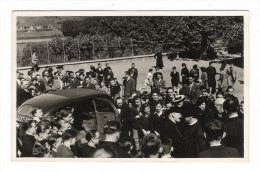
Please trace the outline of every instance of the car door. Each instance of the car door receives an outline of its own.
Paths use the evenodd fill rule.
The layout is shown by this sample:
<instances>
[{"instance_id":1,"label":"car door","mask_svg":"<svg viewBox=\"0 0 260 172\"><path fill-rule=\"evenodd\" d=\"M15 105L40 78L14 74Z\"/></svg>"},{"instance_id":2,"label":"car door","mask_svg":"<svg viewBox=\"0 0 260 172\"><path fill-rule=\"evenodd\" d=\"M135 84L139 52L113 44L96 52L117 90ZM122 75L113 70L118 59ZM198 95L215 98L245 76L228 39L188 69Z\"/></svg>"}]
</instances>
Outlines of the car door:
<instances>
[{"instance_id":1,"label":"car door","mask_svg":"<svg viewBox=\"0 0 260 172\"><path fill-rule=\"evenodd\" d=\"M117 111L114 105L109 99L101 98L95 98L94 100L95 110L97 122L97 129L101 135L101 138L103 141L104 137L104 126L107 121L111 121L115 120L119 121L118 116L118 115Z\"/></svg>"}]
</instances>

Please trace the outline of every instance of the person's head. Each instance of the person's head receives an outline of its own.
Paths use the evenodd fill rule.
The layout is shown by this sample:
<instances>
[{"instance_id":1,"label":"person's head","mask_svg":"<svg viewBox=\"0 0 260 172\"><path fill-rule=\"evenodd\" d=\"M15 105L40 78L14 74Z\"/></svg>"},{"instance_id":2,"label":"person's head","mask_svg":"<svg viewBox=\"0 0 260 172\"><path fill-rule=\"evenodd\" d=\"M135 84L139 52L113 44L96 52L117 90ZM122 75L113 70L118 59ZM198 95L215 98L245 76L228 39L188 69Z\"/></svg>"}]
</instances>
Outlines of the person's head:
<instances>
[{"instance_id":1,"label":"person's head","mask_svg":"<svg viewBox=\"0 0 260 172\"><path fill-rule=\"evenodd\" d=\"M148 72L151 72L152 74L153 70L152 68L148 70L150 71Z\"/></svg>"},{"instance_id":2,"label":"person's head","mask_svg":"<svg viewBox=\"0 0 260 172\"><path fill-rule=\"evenodd\" d=\"M35 135L37 132L37 121L33 120L32 120L28 121L28 122L24 124L24 129L27 133L31 135Z\"/></svg>"},{"instance_id":3,"label":"person's head","mask_svg":"<svg viewBox=\"0 0 260 172\"><path fill-rule=\"evenodd\" d=\"M100 133L96 130L90 130L92 131L87 131L85 137L87 141L92 143L96 146L99 144L100 140Z\"/></svg>"},{"instance_id":4,"label":"person's head","mask_svg":"<svg viewBox=\"0 0 260 172\"><path fill-rule=\"evenodd\" d=\"M236 113L238 110L238 105L233 99L229 98L228 99L227 98L223 104L223 108L225 112L229 115L229 114Z\"/></svg>"},{"instance_id":5,"label":"person's head","mask_svg":"<svg viewBox=\"0 0 260 172\"><path fill-rule=\"evenodd\" d=\"M213 62L209 62L209 66L213 66Z\"/></svg>"},{"instance_id":6,"label":"person's head","mask_svg":"<svg viewBox=\"0 0 260 172\"><path fill-rule=\"evenodd\" d=\"M62 136L58 134L56 134L52 135L49 139L49 144L51 147L51 149L56 149L60 146L58 145L61 145L62 141Z\"/></svg>"},{"instance_id":7,"label":"person's head","mask_svg":"<svg viewBox=\"0 0 260 172\"><path fill-rule=\"evenodd\" d=\"M35 88L29 88L29 93L34 97L37 95L36 90Z\"/></svg>"},{"instance_id":8,"label":"person's head","mask_svg":"<svg viewBox=\"0 0 260 172\"><path fill-rule=\"evenodd\" d=\"M85 77L84 73L80 73L79 76L79 78L83 81Z\"/></svg>"},{"instance_id":9,"label":"person's head","mask_svg":"<svg viewBox=\"0 0 260 172\"><path fill-rule=\"evenodd\" d=\"M156 90L152 90L151 93L152 98L154 101L158 101L159 99L159 92Z\"/></svg>"},{"instance_id":10,"label":"person's head","mask_svg":"<svg viewBox=\"0 0 260 172\"><path fill-rule=\"evenodd\" d=\"M162 79L163 77L162 78L162 73L161 72L157 72L157 77L158 79Z\"/></svg>"},{"instance_id":11,"label":"person's head","mask_svg":"<svg viewBox=\"0 0 260 172\"><path fill-rule=\"evenodd\" d=\"M129 154L131 154L134 149L135 145L135 142L133 138L129 137L125 137L121 139L118 141L118 143L120 148Z\"/></svg>"},{"instance_id":12,"label":"person's head","mask_svg":"<svg viewBox=\"0 0 260 172\"><path fill-rule=\"evenodd\" d=\"M41 108L35 107L33 107L31 113L34 117L42 118L43 117L43 113Z\"/></svg>"},{"instance_id":13,"label":"person's head","mask_svg":"<svg viewBox=\"0 0 260 172\"><path fill-rule=\"evenodd\" d=\"M190 84L194 82L194 76L193 75L189 75L188 80Z\"/></svg>"},{"instance_id":14,"label":"person's head","mask_svg":"<svg viewBox=\"0 0 260 172\"><path fill-rule=\"evenodd\" d=\"M171 69L174 71L176 71L176 67L175 66Z\"/></svg>"},{"instance_id":15,"label":"person's head","mask_svg":"<svg viewBox=\"0 0 260 172\"><path fill-rule=\"evenodd\" d=\"M75 145L77 135L77 131L73 129L67 129L69 130L65 130L62 134L62 139L64 143L68 143L70 146Z\"/></svg>"},{"instance_id":16,"label":"person's head","mask_svg":"<svg viewBox=\"0 0 260 172\"><path fill-rule=\"evenodd\" d=\"M156 135L152 133L151 133L147 135L142 139L141 144L141 149L145 156L146 157L159 157L159 155L161 147L161 142L160 138Z\"/></svg>"},{"instance_id":17,"label":"person's head","mask_svg":"<svg viewBox=\"0 0 260 172\"><path fill-rule=\"evenodd\" d=\"M60 110L60 114L59 114L61 118L65 120L67 122L71 124L73 124L74 120L72 113L71 108L65 108Z\"/></svg>"},{"instance_id":18,"label":"person's head","mask_svg":"<svg viewBox=\"0 0 260 172\"><path fill-rule=\"evenodd\" d=\"M31 81L31 82L34 86L37 82L37 79L36 78L32 78Z\"/></svg>"},{"instance_id":19,"label":"person's head","mask_svg":"<svg viewBox=\"0 0 260 172\"><path fill-rule=\"evenodd\" d=\"M135 63L132 63L131 66L133 68L135 68Z\"/></svg>"},{"instance_id":20,"label":"person's head","mask_svg":"<svg viewBox=\"0 0 260 172\"><path fill-rule=\"evenodd\" d=\"M68 74L70 77L74 77L74 72L73 71L69 71Z\"/></svg>"},{"instance_id":21,"label":"person's head","mask_svg":"<svg viewBox=\"0 0 260 172\"><path fill-rule=\"evenodd\" d=\"M166 111L166 113L169 119L170 119L175 122L180 122L182 117L182 112L181 108L174 106L176 107L171 107L170 109Z\"/></svg>"},{"instance_id":22,"label":"person's head","mask_svg":"<svg viewBox=\"0 0 260 172\"><path fill-rule=\"evenodd\" d=\"M116 83L114 79L111 79L110 84L111 86L115 86Z\"/></svg>"},{"instance_id":23,"label":"person's head","mask_svg":"<svg viewBox=\"0 0 260 172\"><path fill-rule=\"evenodd\" d=\"M182 68L186 68L186 64L184 63L182 63Z\"/></svg>"},{"instance_id":24,"label":"person's head","mask_svg":"<svg viewBox=\"0 0 260 172\"><path fill-rule=\"evenodd\" d=\"M125 77L128 78L132 75L131 74L130 71L126 71L125 73Z\"/></svg>"},{"instance_id":25,"label":"person's head","mask_svg":"<svg viewBox=\"0 0 260 172\"><path fill-rule=\"evenodd\" d=\"M234 88L232 86L228 86L226 92L228 94L233 95L234 91Z\"/></svg>"},{"instance_id":26,"label":"person's head","mask_svg":"<svg viewBox=\"0 0 260 172\"><path fill-rule=\"evenodd\" d=\"M140 107L142 104L141 97L139 96L135 96L134 99L134 105L138 107Z\"/></svg>"},{"instance_id":27,"label":"person's head","mask_svg":"<svg viewBox=\"0 0 260 172\"><path fill-rule=\"evenodd\" d=\"M206 103L207 99L204 97L199 97L197 100L196 105L201 109L204 111L206 107Z\"/></svg>"},{"instance_id":28,"label":"person's head","mask_svg":"<svg viewBox=\"0 0 260 172\"><path fill-rule=\"evenodd\" d=\"M32 77L33 73L33 71L29 71L27 72L28 76Z\"/></svg>"},{"instance_id":29,"label":"person's head","mask_svg":"<svg viewBox=\"0 0 260 172\"><path fill-rule=\"evenodd\" d=\"M155 111L156 113L160 113L162 111L162 107L163 107L161 102L157 102L155 105Z\"/></svg>"},{"instance_id":30,"label":"person's head","mask_svg":"<svg viewBox=\"0 0 260 172\"><path fill-rule=\"evenodd\" d=\"M173 101L174 106L181 107L182 107L184 103L185 97L184 95L179 95L175 96L175 99Z\"/></svg>"},{"instance_id":31,"label":"person's head","mask_svg":"<svg viewBox=\"0 0 260 172\"><path fill-rule=\"evenodd\" d=\"M36 78L38 82L41 78L40 74L36 74L35 78Z\"/></svg>"},{"instance_id":32,"label":"person's head","mask_svg":"<svg viewBox=\"0 0 260 172\"><path fill-rule=\"evenodd\" d=\"M202 96L203 96L207 97L209 94L209 89L204 88L200 91L202 92Z\"/></svg>"},{"instance_id":33,"label":"person's head","mask_svg":"<svg viewBox=\"0 0 260 172\"><path fill-rule=\"evenodd\" d=\"M107 140L114 142L117 142L119 140L121 131L120 130L120 123L117 121L109 121L105 123L104 128L104 132L106 137L106 141Z\"/></svg>"},{"instance_id":34,"label":"person's head","mask_svg":"<svg viewBox=\"0 0 260 172\"><path fill-rule=\"evenodd\" d=\"M43 78L44 77L48 77L49 75L49 71L48 70L44 70L42 73Z\"/></svg>"},{"instance_id":35,"label":"person's head","mask_svg":"<svg viewBox=\"0 0 260 172\"><path fill-rule=\"evenodd\" d=\"M243 112L244 110L244 101L241 101L240 106L240 108Z\"/></svg>"},{"instance_id":36,"label":"person's head","mask_svg":"<svg viewBox=\"0 0 260 172\"><path fill-rule=\"evenodd\" d=\"M193 66L194 71L196 68L197 70L197 65L196 64L194 65Z\"/></svg>"},{"instance_id":37,"label":"person's head","mask_svg":"<svg viewBox=\"0 0 260 172\"><path fill-rule=\"evenodd\" d=\"M141 106L141 110L140 110L142 114L146 115L150 115L150 107L148 103L146 103Z\"/></svg>"},{"instance_id":38,"label":"person's head","mask_svg":"<svg viewBox=\"0 0 260 172\"><path fill-rule=\"evenodd\" d=\"M225 101L225 99L223 98L217 98L214 103L215 104L215 108L218 112L219 113L223 113L224 112L223 108L223 104Z\"/></svg>"},{"instance_id":39,"label":"person's head","mask_svg":"<svg viewBox=\"0 0 260 172\"><path fill-rule=\"evenodd\" d=\"M90 78L88 77L85 78L85 83L88 84L90 83Z\"/></svg>"},{"instance_id":40,"label":"person's head","mask_svg":"<svg viewBox=\"0 0 260 172\"><path fill-rule=\"evenodd\" d=\"M132 92L131 90L131 98L135 98L133 97L137 96L137 91L133 90Z\"/></svg>"},{"instance_id":41,"label":"person's head","mask_svg":"<svg viewBox=\"0 0 260 172\"><path fill-rule=\"evenodd\" d=\"M206 124L205 123L204 130L206 138L209 142L218 141L219 141L225 137L225 134L223 124L221 121L215 119L211 119L213 120L209 120Z\"/></svg>"},{"instance_id":42,"label":"person's head","mask_svg":"<svg viewBox=\"0 0 260 172\"><path fill-rule=\"evenodd\" d=\"M20 79L20 73L17 69L17 79Z\"/></svg>"},{"instance_id":43,"label":"person's head","mask_svg":"<svg viewBox=\"0 0 260 172\"><path fill-rule=\"evenodd\" d=\"M101 63L98 63L98 68L101 68Z\"/></svg>"},{"instance_id":44,"label":"person's head","mask_svg":"<svg viewBox=\"0 0 260 172\"><path fill-rule=\"evenodd\" d=\"M171 139L167 137L163 137L161 140L161 144L163 151L162 151L164 155L170 155L174 148L173 148L172 144L172 140Z\"/></svg>"},{"instance_id":45,"label":"person's head","mask_svg":"<svg viewBox=\"0 0 260 172\"><path fill-rule=\"evenodd\" d=\"M109 63L106 63L106 67L109 67L110 66Z\"/></svg>"},{"instance_id":46,"label":"person's head","mask_svg":"<svg viewBox=\"0 0 260 172\"><path fill-rule=\"evenodd\" d=\"M62 118L58 118L57 121L57 123L55 125L60 132L63 132L68 129L71 129L71 124L63 119Z\"/></svg>"},{"instance_id":47,"label":"person's head","mask_svg":"<svg viewBox=\"0 0 260 172\"><path fill-rule=\"evenodd\" d=\"M173 108L173 103L170 101L169 101L165 102L166 111L167 110L169 110L172 106Z\"/></svg>"},{"instance_id":48,"label":"person's head","mask_svg":"<svg viewBox=\"0 0 260 172\"><path fill-rule=\"evenodd\" d=\"M78 71L76 71L75 74L77 78L79 78L80 72Z\"/></svg>"},{"instance_id":49,"label":"person's head","mask_svg":"<svg viewBox=\"0 0 260 172\"><path fill-rule=\"evenodd\" d=\"M122 108L123 104L123 99L121 97L117 97L115 101L118 108Z\"/></svg>"},{"instance_id":50,"label":"person's head","mask_svg":"<svg viewBox=\"0 0 260 172\"><path fill-rule=\"evenodd\" d=\"M21 87L24 89L28 89L29 87L29 81L25 80L22 80L21 83Z\"/></svg>"},{"instance_id":51,"label":"person's head","mask_svg":"<svg viewBox=\"0 0 260 172\"><path fill-rule=\"evenodd\" d=\"M224 98L224 93L220 91L219 90L216 94L216 99L219 98Z\"/></svg>"},{"instance_id":52,"label":"person's head","mask_svg":"<svg viewBox=\"0 0 260 172\"><path fill-rule=\"evenodd\" d=\"M109 147L105 146L106 147L103 147L99 149L98 149L94 152L92 157L95 158L116 158L117 156L117 155L114 150Z\"/></svg>"},{"instance_id":53,"label":"person's head","mask_svg":"<svg viewBox=\"0 0 260 172\"><path fill-rule=\"evenodd\" d=\"M38 138L36 139L41 140L48 140L48 139L50 136L51 132L50 123L46 121L41 121L37 126L37 131L36 129L38 136Z\"/></svg>"},{"instance_id":54,"label":"person's head","mask_svg":"<svg viewBox=\"0 0 260 172\"><path fill-rule=\"evenodd\" d=\"M167 95L170 97L174 97L174 91L172 87L168 87L170 88L167 88Z\"/></svg>"},{"instance_id":55,"label":"person's head","mask_svg":"<svg viewBox=\"0 0 260 172\"><path fill-rule=\"evenodd\" d=\"M201 69L201 72L206 72L206 68L204 67L199 68Z\"/></svg>"}]
</instances>

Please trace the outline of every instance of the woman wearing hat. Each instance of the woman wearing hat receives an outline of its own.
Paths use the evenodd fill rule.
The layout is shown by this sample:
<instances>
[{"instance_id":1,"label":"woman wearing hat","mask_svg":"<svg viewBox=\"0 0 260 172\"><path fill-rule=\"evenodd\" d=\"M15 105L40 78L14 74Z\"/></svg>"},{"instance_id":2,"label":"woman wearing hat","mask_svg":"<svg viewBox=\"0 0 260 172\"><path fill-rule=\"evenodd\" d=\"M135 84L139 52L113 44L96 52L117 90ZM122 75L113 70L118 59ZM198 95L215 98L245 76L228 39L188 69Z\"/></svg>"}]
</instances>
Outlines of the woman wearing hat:
<instances>
[{"instance_id":1,"label":"woman wearing hat","mask_svg":"<svg viewBox=\"0 0 260 172\"><path fill-rule=\"evenodd\" d=\"M183 95L179 95L175 96L175 99L173 101L174 106L176 106L180 108L181 106L182 108L185 98L185 96Z\"/></svg>"}]
</instances>

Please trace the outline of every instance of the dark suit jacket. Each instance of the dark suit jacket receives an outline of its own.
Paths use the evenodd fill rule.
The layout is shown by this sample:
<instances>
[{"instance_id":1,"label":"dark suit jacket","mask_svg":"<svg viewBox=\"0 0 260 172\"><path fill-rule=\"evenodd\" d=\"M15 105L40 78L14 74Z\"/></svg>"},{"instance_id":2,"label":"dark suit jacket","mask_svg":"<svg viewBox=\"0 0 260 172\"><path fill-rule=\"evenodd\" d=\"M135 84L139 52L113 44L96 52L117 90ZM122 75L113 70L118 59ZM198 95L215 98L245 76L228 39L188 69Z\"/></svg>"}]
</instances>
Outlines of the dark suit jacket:
<instances>
[{"instance_id":1,"label":"dark suit jacket","mask_svg":"<svg viewBox=\"0 0 260 172\"><path fill-rule=\"evenodd\" d=\"M32 96L30 93L25 91L25 90L20 87L18 87L17 90L17 107L18 107L23 103L29 99L33 97Z\"/></svg>"},{"instance_id":2,"label":"dark suit jacket","mask_svg":"<svg viewBox=\"0 0 260 172\"><path fill-rule=\"evenodd\" d=\"M129 70L127 70L133 72L133 78L136 79L137 79L138 75L138 71L137 68L129 68Z\"/></svg>"},{"instance_id":3,"label":"dark suit jacket","mask_svg":"<svg viewBox=\"0 0 260 172\"><path fill-rule=\"evenodd\" d=\"M219 146L214 146L210 147L206 150L200 153L198 157L203 158L239 158L241 157L237 149L232 148L228 147L225 147L221 145Z\"/></svg>"},{"instance_id":4,"label":"dark suit jacket","mask_svg":"<svg viewBox=\"0 0 260 172\"><path fill-rule=\"evenodd\" d=\"M198 84L194 83L193 84L191 88L190 89L189 85L185 84L181 90L180 89L180 94L186 95L191 97L191 101L194 105L195 104L197 100L200 95L200 88Z\"/></svg>"},{"instance_id":5,"label":"dark suit jacket","mask_svg":"<svg viewBox=\"0 0 260 172\"><path fill-rule=\"evenodd\" d=\"M103 141L105 142L101 142L100 146L103 147L108 147L110 148L115 152L116 156L115 158L131 158L130 155L126 154L128 153L124 151L118 146L118 144L113 142Z\"/></svg>"},{"instance_id":6,"label":"dark suit jacket","mask_svg":"<svg viewBox=\"0 0 260 172\"><path fill-rule=\"evenodd\" d=\"M126 83L124 87L124 97L127 98L131 96L131 92L134 91L135 91L135 80L131 77Z\"/></svg>"},{"instance_id":7,"label":"dark suit jacket","mask_svg":"<svg viewBox=\"0 0 260 172\"><path fill-rule=\"evenodd\" d=\"M180 157L181 157L181 141L182 135L176 124L176 123L173 122L169 119L167 119L164 124L162 129L162 133L161 131L163 137L167 137L171 139L172 141L172 146L174 147L173 156L177 158Z\"/></svg>"},{"instance_id":8,"label":"dark suit jacket","mask_svg":"<svg viewBox=\"0 0 260 172\"><path fill-rule=\"evenodd\" d=\"M77 88L80 84L80 79L76 77L75 77L73 81L73 83L71 87L72 88Z\"/></svg>"},{"instance_id":9,"label":"dark suit jacket","mask_svg":"<svg viewBox=\"0 0 260 172\"><path fill-rule=\"evenodd\" d=\"M222 140L222 144L225 146L235 148L237 148L243 158L244 150L244 128L243 119L242 121L239 117L235 117L233 118L228 118L224 123L224 129L226 133L226 137Z\"/></svg>"},{"instance_id":10,"label":"dark suit jacket","mask_svg":"<svg viewBox=\"0 0 260 172\"><path fill-rule=\"evenodd\" d=\"M96 89L95 85L90 83L89 84L83 83L83 88L94 89Z\"/></svg>"}]
</instances>

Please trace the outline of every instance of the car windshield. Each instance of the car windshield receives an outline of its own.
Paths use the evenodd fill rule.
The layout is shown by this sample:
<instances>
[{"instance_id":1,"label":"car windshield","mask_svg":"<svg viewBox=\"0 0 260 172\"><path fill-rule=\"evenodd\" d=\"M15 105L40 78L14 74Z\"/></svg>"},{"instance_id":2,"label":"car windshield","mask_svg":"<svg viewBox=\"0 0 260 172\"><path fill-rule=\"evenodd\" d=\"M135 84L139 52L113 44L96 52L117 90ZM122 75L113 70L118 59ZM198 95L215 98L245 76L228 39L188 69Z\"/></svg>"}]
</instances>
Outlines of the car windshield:
<instances>
[{"instance_id":1,"label":"car windshield","mask_svg":"<svg viewBox=\"0 0 260 172\"><path fill-rule=\"evenodd\" d=\"M32 110L33 106L29 105L25 105L21 107L20 107L17 112L19 115L28 116L29 116L29 112Z\"/></svg>"}]
</instances>

